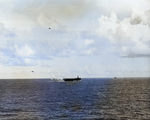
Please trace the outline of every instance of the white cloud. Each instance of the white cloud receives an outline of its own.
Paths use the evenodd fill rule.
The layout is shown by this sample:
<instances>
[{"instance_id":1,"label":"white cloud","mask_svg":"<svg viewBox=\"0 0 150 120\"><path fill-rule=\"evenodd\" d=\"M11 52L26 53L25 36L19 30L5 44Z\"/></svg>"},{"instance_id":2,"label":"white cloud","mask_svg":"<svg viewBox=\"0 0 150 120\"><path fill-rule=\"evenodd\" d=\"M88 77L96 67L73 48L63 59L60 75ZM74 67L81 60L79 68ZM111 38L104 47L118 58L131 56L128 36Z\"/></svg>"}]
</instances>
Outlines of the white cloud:
<instances>
[{"instance_id":1,"label":"white cloud","mask_svg":"<svg viewBox=\"0 0 150 120\"><path fill-rule=\"evenodd\" d=\"M133 9L133 12L130 19L130 22L132 25L141 24L145 25L150 23L148 16L149 18L149 16L145 14L147 13L139 9Z\"/></svg>"},{"instance_id":2,"label":"white cloud","mask_svg":"<svg viewBox=\"0 0 150 120\"><path fill-rule=\"evenodd\" d=\"M149 21L150 14L146 14L147 11L145 12L141 10L136 11L134 10L130 18L124 18L123 20L119 20L116 13L112 12L110 17L104 16L98 19L100 27L99 28L97 31L99 35L105 37L111 41L119 46L121 51L119 51L121 55L122 54L128 54L132 53L137 54L146 54L144 55L150 54L150 32L150 27L148 26L150 23L150 19Z\"/></svg>"},{"instance_id":3,"label":"white cloud","mask_svg":"<svg viewBox=\"0 0 150 120\"><path fill-rule=\"evenodd\" d=\"M95 48L90 48L89 49L82 51L84 52L80 54L82 55L94 55L97 51L97 49Z\"/></svg>"},{"instance_id":4,"label":"white cloud","mask_svg":"<svg viewBox=\"0 0 150 120\"><path fill-rule=\"evenodd\" d=\"M86 38L85 43L87 46L93 44L94 42L94 40L92 39L87 39Z\"/></svg>"},{"instance_id":5,"label":"white cloud","mask_svg":"<svg viewBox=\"0 0 150 120\"><path fill-rule=\"evenodd\" d=\"M102 12L102 14L107 15L105 16L109 16L110 15L112 11L116 13L120 19L123 19L124 17L128 17L130 16L133 9L143 9L144 11L149 10L150 3L149 0L120 0L122 1L118 0L96 0L96 2Z\"/></svg>"},{"instance_id":6,"label":"white cloud","mask_svg":"<svg viewBox=\"0 0 150 120\"><path fill-rule=\"evenodd\" d=\"M25 57L24 62L28 65L32 64L33 61L31 59L27 58L26 59Z\"/></svg>"},{"instance_id":7,"label":"white cloud","mask_svg":"<svg viewBox=\"0 0 150 120\"><path fill-rule=\"evenodd\" d=\"M16 55L20 57L32 57L33 56L35 52L26 44L25 45L21 47L17 47L19 46L17 45L14 46L16 50Z\"/></svg>"},{"instance_id":8,"label":"white cloud","mask_svg":"<svg viewBox=\"0 0 150 120\"><path fill-rule=\"evenodd\" d=\"M100 27L98 30L98 34L101 36L103 36L107 38L112 41L114 41L114 39L113 38L116 33L116 30L119 26L119 21L116 14L115 13L111 13L111 16L110 17L104 16L102 14L101 18L98 19Z\"/></svg>"}]
</instances>

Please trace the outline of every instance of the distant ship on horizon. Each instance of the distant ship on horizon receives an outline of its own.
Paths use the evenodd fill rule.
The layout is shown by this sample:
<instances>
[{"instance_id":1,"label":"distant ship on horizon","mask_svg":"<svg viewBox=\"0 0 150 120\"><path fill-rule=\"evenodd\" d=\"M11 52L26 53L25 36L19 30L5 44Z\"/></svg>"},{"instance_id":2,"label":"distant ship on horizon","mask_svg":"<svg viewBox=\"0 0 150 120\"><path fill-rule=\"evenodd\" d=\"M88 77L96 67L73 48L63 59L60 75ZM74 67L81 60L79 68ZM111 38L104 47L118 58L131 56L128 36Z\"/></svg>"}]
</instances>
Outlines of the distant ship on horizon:
<instances>
[{"instance_id":1,"label":"distant ship on horizon","mask_svg":"<svg viewBox=\"0 0 150 120\"><path fill-rule=\"evenodd\" d=\"M65 82L70 81L81 81L81 78L77 76L77 78L63 78L63 79Z\"/></svg>"}]
</instances>

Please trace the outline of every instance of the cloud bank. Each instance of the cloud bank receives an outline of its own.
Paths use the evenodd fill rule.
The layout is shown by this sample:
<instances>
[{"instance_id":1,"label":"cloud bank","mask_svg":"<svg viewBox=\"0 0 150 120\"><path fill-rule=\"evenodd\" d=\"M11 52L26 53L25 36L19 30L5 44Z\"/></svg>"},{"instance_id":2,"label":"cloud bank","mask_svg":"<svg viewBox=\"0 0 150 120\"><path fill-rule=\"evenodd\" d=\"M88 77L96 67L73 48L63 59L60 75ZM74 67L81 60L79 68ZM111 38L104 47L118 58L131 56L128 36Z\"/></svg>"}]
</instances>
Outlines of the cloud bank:
<instances>
[{"instance_id":1,"label":"cloud bank","mask_svg":"<svg viewBox=\"0 0 150 120\"><path fill-rule=\"evenodd\" d=\"M110 17L109 17L102 15L101 18L97 19L99 20L99 28L97 31L99 35L105 37L113 43L118 45L119 49L119 54L125 56L132 56L134 53L134 57L139 57L137 56L143 57L141 56L149 57L150 53L150 14L150 10L146 11L143 11L138 9L133 11L130 17L119 20L117 14L114 12L111 13ZM143 55L138 55L141 54Z\"/></svg>"},{"instance_id":2,"label":"cloud bank","mask_svg":"<svg viewBox=\"0 0 150 120\"><path fill-rule=\"evenodd\" d=\"M116 73L123 76L127 69L130 71L138 71L144 67L143 73L140 73L145 76L144 71L150 71L147 67L149 62L150 52L150 4L149 0L102 0L62 0L64 1L56 0L29 0L31 1L24 0L20 1L16 0L1 0L0 3L0 67L5 69L7 71L15 70L14 66L21 69L20 71L30 66L32 70L37 68L42 74L45 69L47 76L52 69L55 71L72 75L76 75L78 72L88 76L100 76L113 75ZM120 66L124 64L129 68L117 67L120 59ZM139 66L139 59L143 61L144 65ZM43 72L40 68L44 68ZM51 67L50 71L49 67ZM137 76L138 72L136 72Z\"/></svg>"}]
</instances>

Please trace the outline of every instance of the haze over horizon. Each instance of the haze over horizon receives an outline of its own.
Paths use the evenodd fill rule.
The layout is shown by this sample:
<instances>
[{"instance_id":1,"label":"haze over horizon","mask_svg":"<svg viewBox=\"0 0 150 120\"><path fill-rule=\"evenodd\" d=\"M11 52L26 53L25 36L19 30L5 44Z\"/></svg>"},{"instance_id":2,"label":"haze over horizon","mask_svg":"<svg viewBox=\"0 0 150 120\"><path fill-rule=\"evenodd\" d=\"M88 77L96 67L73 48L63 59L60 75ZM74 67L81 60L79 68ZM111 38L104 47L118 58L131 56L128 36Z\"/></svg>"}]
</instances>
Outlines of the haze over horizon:
<instances>
[{"instance_id":1,"label":"haze over horizon","mask_svg":"<svg viewBox=\"0 0 150 120\"><path fill-rule=\"evenodd\" d=\"M22 0L23 1L15 0L0 0L0 78L35 78L68 77L75 77L78 75L82 77L115 77L113 76L122 77L150 77L150 0L74 0Z\"/></svg>"}]
</instances>

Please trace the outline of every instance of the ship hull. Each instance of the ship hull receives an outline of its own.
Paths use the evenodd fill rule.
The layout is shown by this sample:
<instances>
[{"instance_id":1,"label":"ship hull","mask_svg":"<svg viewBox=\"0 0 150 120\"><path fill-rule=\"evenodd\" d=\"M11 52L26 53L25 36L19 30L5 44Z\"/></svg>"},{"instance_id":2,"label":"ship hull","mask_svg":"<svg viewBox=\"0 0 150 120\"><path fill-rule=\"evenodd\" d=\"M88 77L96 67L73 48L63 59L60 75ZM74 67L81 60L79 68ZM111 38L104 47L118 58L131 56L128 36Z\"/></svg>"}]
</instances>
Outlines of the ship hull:
<instances>
[{"instance_id":1,"label":"ship hull","mask_svg":"<svg viewBox=\"0 0 150 120\"><path fill-rule=\"evenodd\" d=\"M63 80L67 82L68 81L81 81L81 78L64 78Z\"/></svg>"}]
</instances>

